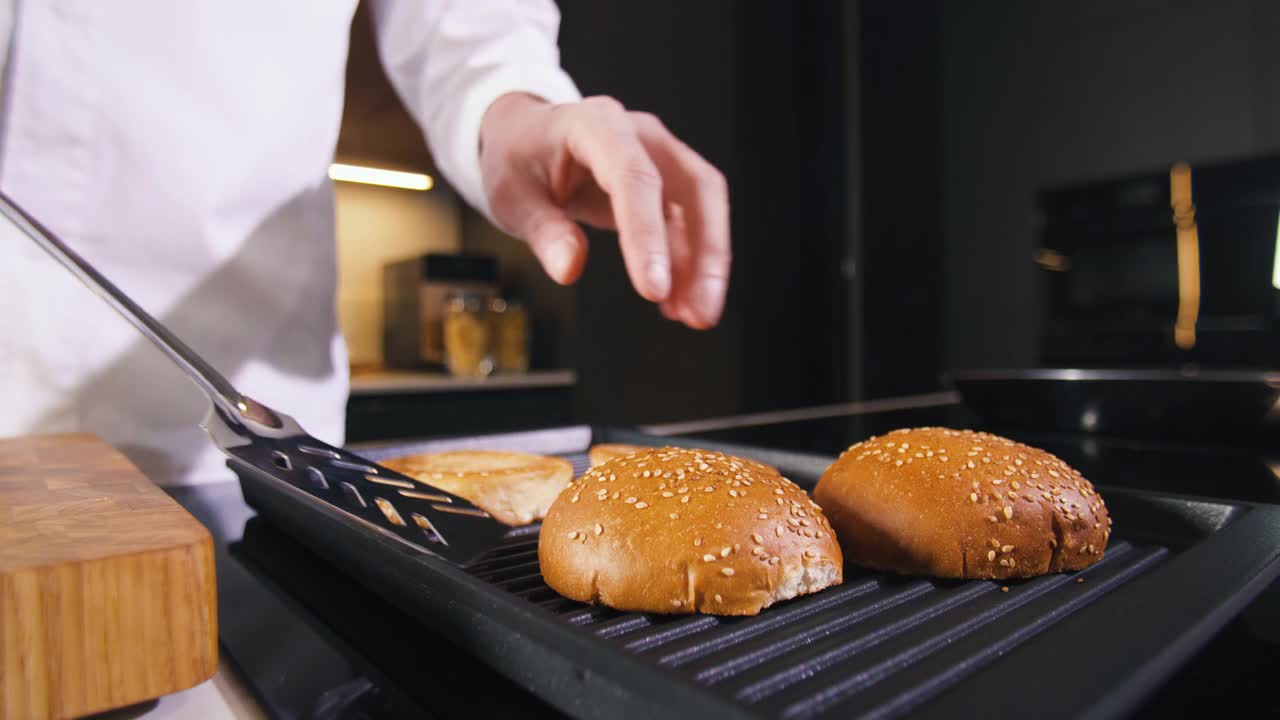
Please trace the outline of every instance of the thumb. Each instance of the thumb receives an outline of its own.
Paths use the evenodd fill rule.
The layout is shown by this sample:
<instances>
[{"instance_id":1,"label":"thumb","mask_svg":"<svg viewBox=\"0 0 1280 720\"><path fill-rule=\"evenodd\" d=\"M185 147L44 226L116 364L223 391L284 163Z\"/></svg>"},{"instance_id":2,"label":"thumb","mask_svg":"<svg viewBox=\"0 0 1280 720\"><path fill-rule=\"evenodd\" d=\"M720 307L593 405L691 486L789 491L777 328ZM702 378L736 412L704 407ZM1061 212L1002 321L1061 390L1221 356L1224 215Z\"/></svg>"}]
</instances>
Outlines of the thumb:
<instances>
[{"instance_id":1,"label":"thumb","mask_svg":"<svg viewBox=\"0 0 1280 720\"><path fill-rule=\"evenodd\" d=\"M559 284L566 285L575 282L582 273L587 253L587 240L581 227L567 215L565 211L540 194L527 192L511 199L504 212L516 234L528 244L547 274Z\"/></svg>"}]
</instances>

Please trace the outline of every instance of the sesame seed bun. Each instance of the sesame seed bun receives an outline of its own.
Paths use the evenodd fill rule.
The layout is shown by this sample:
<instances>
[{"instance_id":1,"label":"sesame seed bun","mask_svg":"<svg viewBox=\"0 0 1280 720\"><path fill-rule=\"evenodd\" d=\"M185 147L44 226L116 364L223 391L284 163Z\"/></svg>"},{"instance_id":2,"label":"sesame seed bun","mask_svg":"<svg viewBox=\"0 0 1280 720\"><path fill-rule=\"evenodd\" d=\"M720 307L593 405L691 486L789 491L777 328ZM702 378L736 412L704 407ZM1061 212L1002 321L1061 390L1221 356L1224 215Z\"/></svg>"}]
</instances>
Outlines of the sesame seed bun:
<instances>
[{"instance_id":1,"label":"sesame seed bun","mask_svg":"<svg viewBox=\"0 0 1280 720\"><path fill-rule=\"evenodd\" d=\"M594 467L617 457L622 457L639 452L647 452L652 451L654 447L625 444L611 443L592 445L588 452L590 466Z\"/></svg>"},{"instance_id":2,"label":"sesame seed bun","mask_svg":"<svg viewBox=\"0 0 1280 720\"><path fill-rule=\"evenodd\" d=\"M590 470L561 493L548 512L540 533L539 556L543 578L554 590L571 599L639 612L753 615L776 602L841 583L843 564L840 548L824 515L802 490L767 465L710 451L667 448L616 458Z\"/></svg>"},{"instance_id":3,"label":"sesame seed bun","mask_svg":"<svg viewBox=\"0 0 1280 720\"><path fill-rule=\"evenodd\" d=\"M381 461L384 466L425 484L463 497L489 513L498 521L512 526L529 524L544 517L552 502L573 477L572 463L564 459L517 452L464 450L413 455Z\"/></svg>"},{"instance_id":4,"label":"sesame seed bun","mask_svg":"<svg viewBox=\"0 0 1280 720\"><path fill-rule=\"evenodd\" d=\"M1087 567L1102 558L1110 533L1111 522L1101 497L1079 473L1050 453L992 434L939 428L902 429L852 445L823 475L813 496L826 512L851 563L904 574L977 579L1022 578Z\"/></svg>"}]
</instances>

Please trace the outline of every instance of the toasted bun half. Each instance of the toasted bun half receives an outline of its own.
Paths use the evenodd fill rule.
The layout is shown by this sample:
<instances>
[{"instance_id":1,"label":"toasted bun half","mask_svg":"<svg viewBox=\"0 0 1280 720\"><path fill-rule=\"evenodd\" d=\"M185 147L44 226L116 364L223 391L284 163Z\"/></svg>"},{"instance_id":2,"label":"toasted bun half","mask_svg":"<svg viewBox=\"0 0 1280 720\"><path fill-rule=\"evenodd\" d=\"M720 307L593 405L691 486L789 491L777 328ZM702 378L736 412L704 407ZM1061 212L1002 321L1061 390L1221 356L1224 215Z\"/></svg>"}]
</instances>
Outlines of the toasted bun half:
<instances>
[{"instance_id":1,"label":"toasted bun half","mask_svg":"<svg viewBox=\"0 0 1280 720\"><path fill-rule=\"evenodd\" d=\"M766 465L714 452L667 447L614 459L592 469L563 491L549 510L540 532L539 557L543 578L556 591L569 598L630 611L754 615L773 603L842 583L843 555L825 517L804 491Z\"/></svg>"},{"instance_id":2,"label":"toasted bun half","mask_svg":"<svg viewBox=\"0 0 1280 720\"><path fill-rule=\"evenodd\" d=\"M383 465L425 484L463 497L490 513L497 520L508 525L526 525L544 517L552 502L571 480L573 472L571 463L564 459L517 452L468 450L420 454L382 461Z\"/></svg>"},{"instance_id":3,"label":"toasted bun half","mask_svg":"<svg viewBox=\"0 0 1280 720\"><path fill-rule=\"evenodd\" d=\"M984 579L1025 578L1053 572L1081 569L1101 559L1109 539L1111 522L1106 506L1090 482L1050 453L992 434L942 428L902 429L852 445L824 474L813 494L826 513L851 564L905 574Z\"/></svg>"},{"instance_id":4,"label":"toasted bun half","mask_svg":"<svg viewBox=\"0 0 1280 720\"><path fill-rule=\"evenodd\" d=\"M654 447L625 444L611 443L592 445L588 452L591 468L618 457L622 457L636 453L653 451Z\"/></svg>"}]
</instances>

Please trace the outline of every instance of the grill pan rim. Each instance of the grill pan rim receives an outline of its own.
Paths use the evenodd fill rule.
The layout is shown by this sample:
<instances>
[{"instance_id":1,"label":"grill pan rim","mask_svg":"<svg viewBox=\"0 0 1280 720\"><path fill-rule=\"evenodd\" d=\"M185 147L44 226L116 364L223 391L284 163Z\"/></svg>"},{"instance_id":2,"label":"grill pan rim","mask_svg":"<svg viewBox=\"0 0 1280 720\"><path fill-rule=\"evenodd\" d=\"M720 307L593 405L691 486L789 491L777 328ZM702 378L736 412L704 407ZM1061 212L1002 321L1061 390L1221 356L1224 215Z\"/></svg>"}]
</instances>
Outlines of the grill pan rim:
<instances>
[{"instance_id":1,"label":"grill pan rim","mask_svg":"<svg viewBox=\"0 0 1280 720\"><path fill-rule=\"evenodd\" d=\"M363 529L340 509L308 495L271 478L230 462L240 475L245 495L260 511L324 558L337 557L339 568L369 584L371 589L458 642L513 679L565 711L582 716L648 716L655 712L704 715L711 711L722 717L760 717L758 713L637 655L626 653L609 641L571 627L556 614L419 550L395 538ZM1161 679L1168 675L1280 572L1280 538L1276 538L1268 553L1262 548L1250 558L1253 575L1224 593L1221 611L1199 623L1182 623L1183 631L1169 638L1164 652L1145 664L1134 661L1132 671L1155 679L1101 678L1108 689L1088 701L1083 710L1110 716L1136 704ZM957 690L975 678L989 677L1032 644L1053 643L1066 628L1097 615L1122 591L1135 595L1155 578L1182 573L1181 551L1039 633L1000 658L923 703L922 708L956 708ZM399 570L425 569L428 574L415 583L427 598L402 591L396 578L381 562L372 563L332 550L332 538L297 516L299 498L320 511L329 522L363 545L391 548ZM604 441L691 445L750 455L786 467L814 468L815 463L830 463L832 457L694 439L657 437L630 430L589 428L591 442ZM1223 537L1221 544L1250 546L1250 538L1237 538L1242 518L1264 515L1280 527L1280 507L1126 489L1108 491L1138 498L1198 502L1231 509L1220 526L1196 545ZM522 655L542 653L535 664L545 670L547 657L556 657L571 676L569 682L497 657L466 628L469 622L481 634L497 629L513 635L522 645ZM452 600L431 589L433 575L447 586ZM428 610L437 604L451 616L433 616ZM277 498L267 497L256 490L276 490Z\"/></svg>"}]
</instances>

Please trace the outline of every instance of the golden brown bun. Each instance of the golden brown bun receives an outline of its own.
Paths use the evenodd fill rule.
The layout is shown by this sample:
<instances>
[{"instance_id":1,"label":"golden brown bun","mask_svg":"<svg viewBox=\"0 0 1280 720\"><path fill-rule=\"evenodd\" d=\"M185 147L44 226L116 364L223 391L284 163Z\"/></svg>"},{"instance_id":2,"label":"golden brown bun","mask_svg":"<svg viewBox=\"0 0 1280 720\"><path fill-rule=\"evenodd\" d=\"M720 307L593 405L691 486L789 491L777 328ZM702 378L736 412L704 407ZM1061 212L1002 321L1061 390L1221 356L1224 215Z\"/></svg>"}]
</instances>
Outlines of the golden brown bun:
<instances>
[{"instance_id":1,"label":"golden brown bun","mask_svg":"<svg viewBox=\"0 0 1280 720\"><path fill-rule=\"evenodd\" d=\"M591 446L588 455L591 467L594 467L617 457L621 457L640 452L654 451L655 447L625 444L606 443Z\"/></svg>"},{"instance_id":2,"label":"golden brown bun","mask_svg":"<svg viewBox=\"0 0 1280 720\"><path fill-rule=\"evenodd\" d=\"M618 458L590 470L562 492L548 512L540 533L539 556L543 578L557 592L576 601L598 603L627 611L753 615L772 603L841 583L843 566L840 548L823 513L802 490L766 465L709 451L663 448Z\"/></svg>"},{"instance_id":3,"label":"golden brown bun","mask_svg":"<svg viewBox=\"0 0 1280 720\"><path fill-rule=\"evenodd\" d=\"M461 496L488 512L497 520L508 525L526 525L544 517L551 503L572 478L572 466L567 460L516 452L463 450L420 454L383 461L383 465L427 485Z\"/></svg>"},{"instance_id":4,"label":"golden brown bun","mask_svg":"<svg viewBox=\"0 0 1280 720\"><path fill-rule=\"evenodd\" d=\"M824 473L813 494L827 514L851 563L906 574L959 578L1018 578L1083 568L1102 558L1111 531L1106 506L1091 484L1060 459L1044 451L991 434L938 428L903 429L853 445Z\"/></svg>"}]
</instances>

